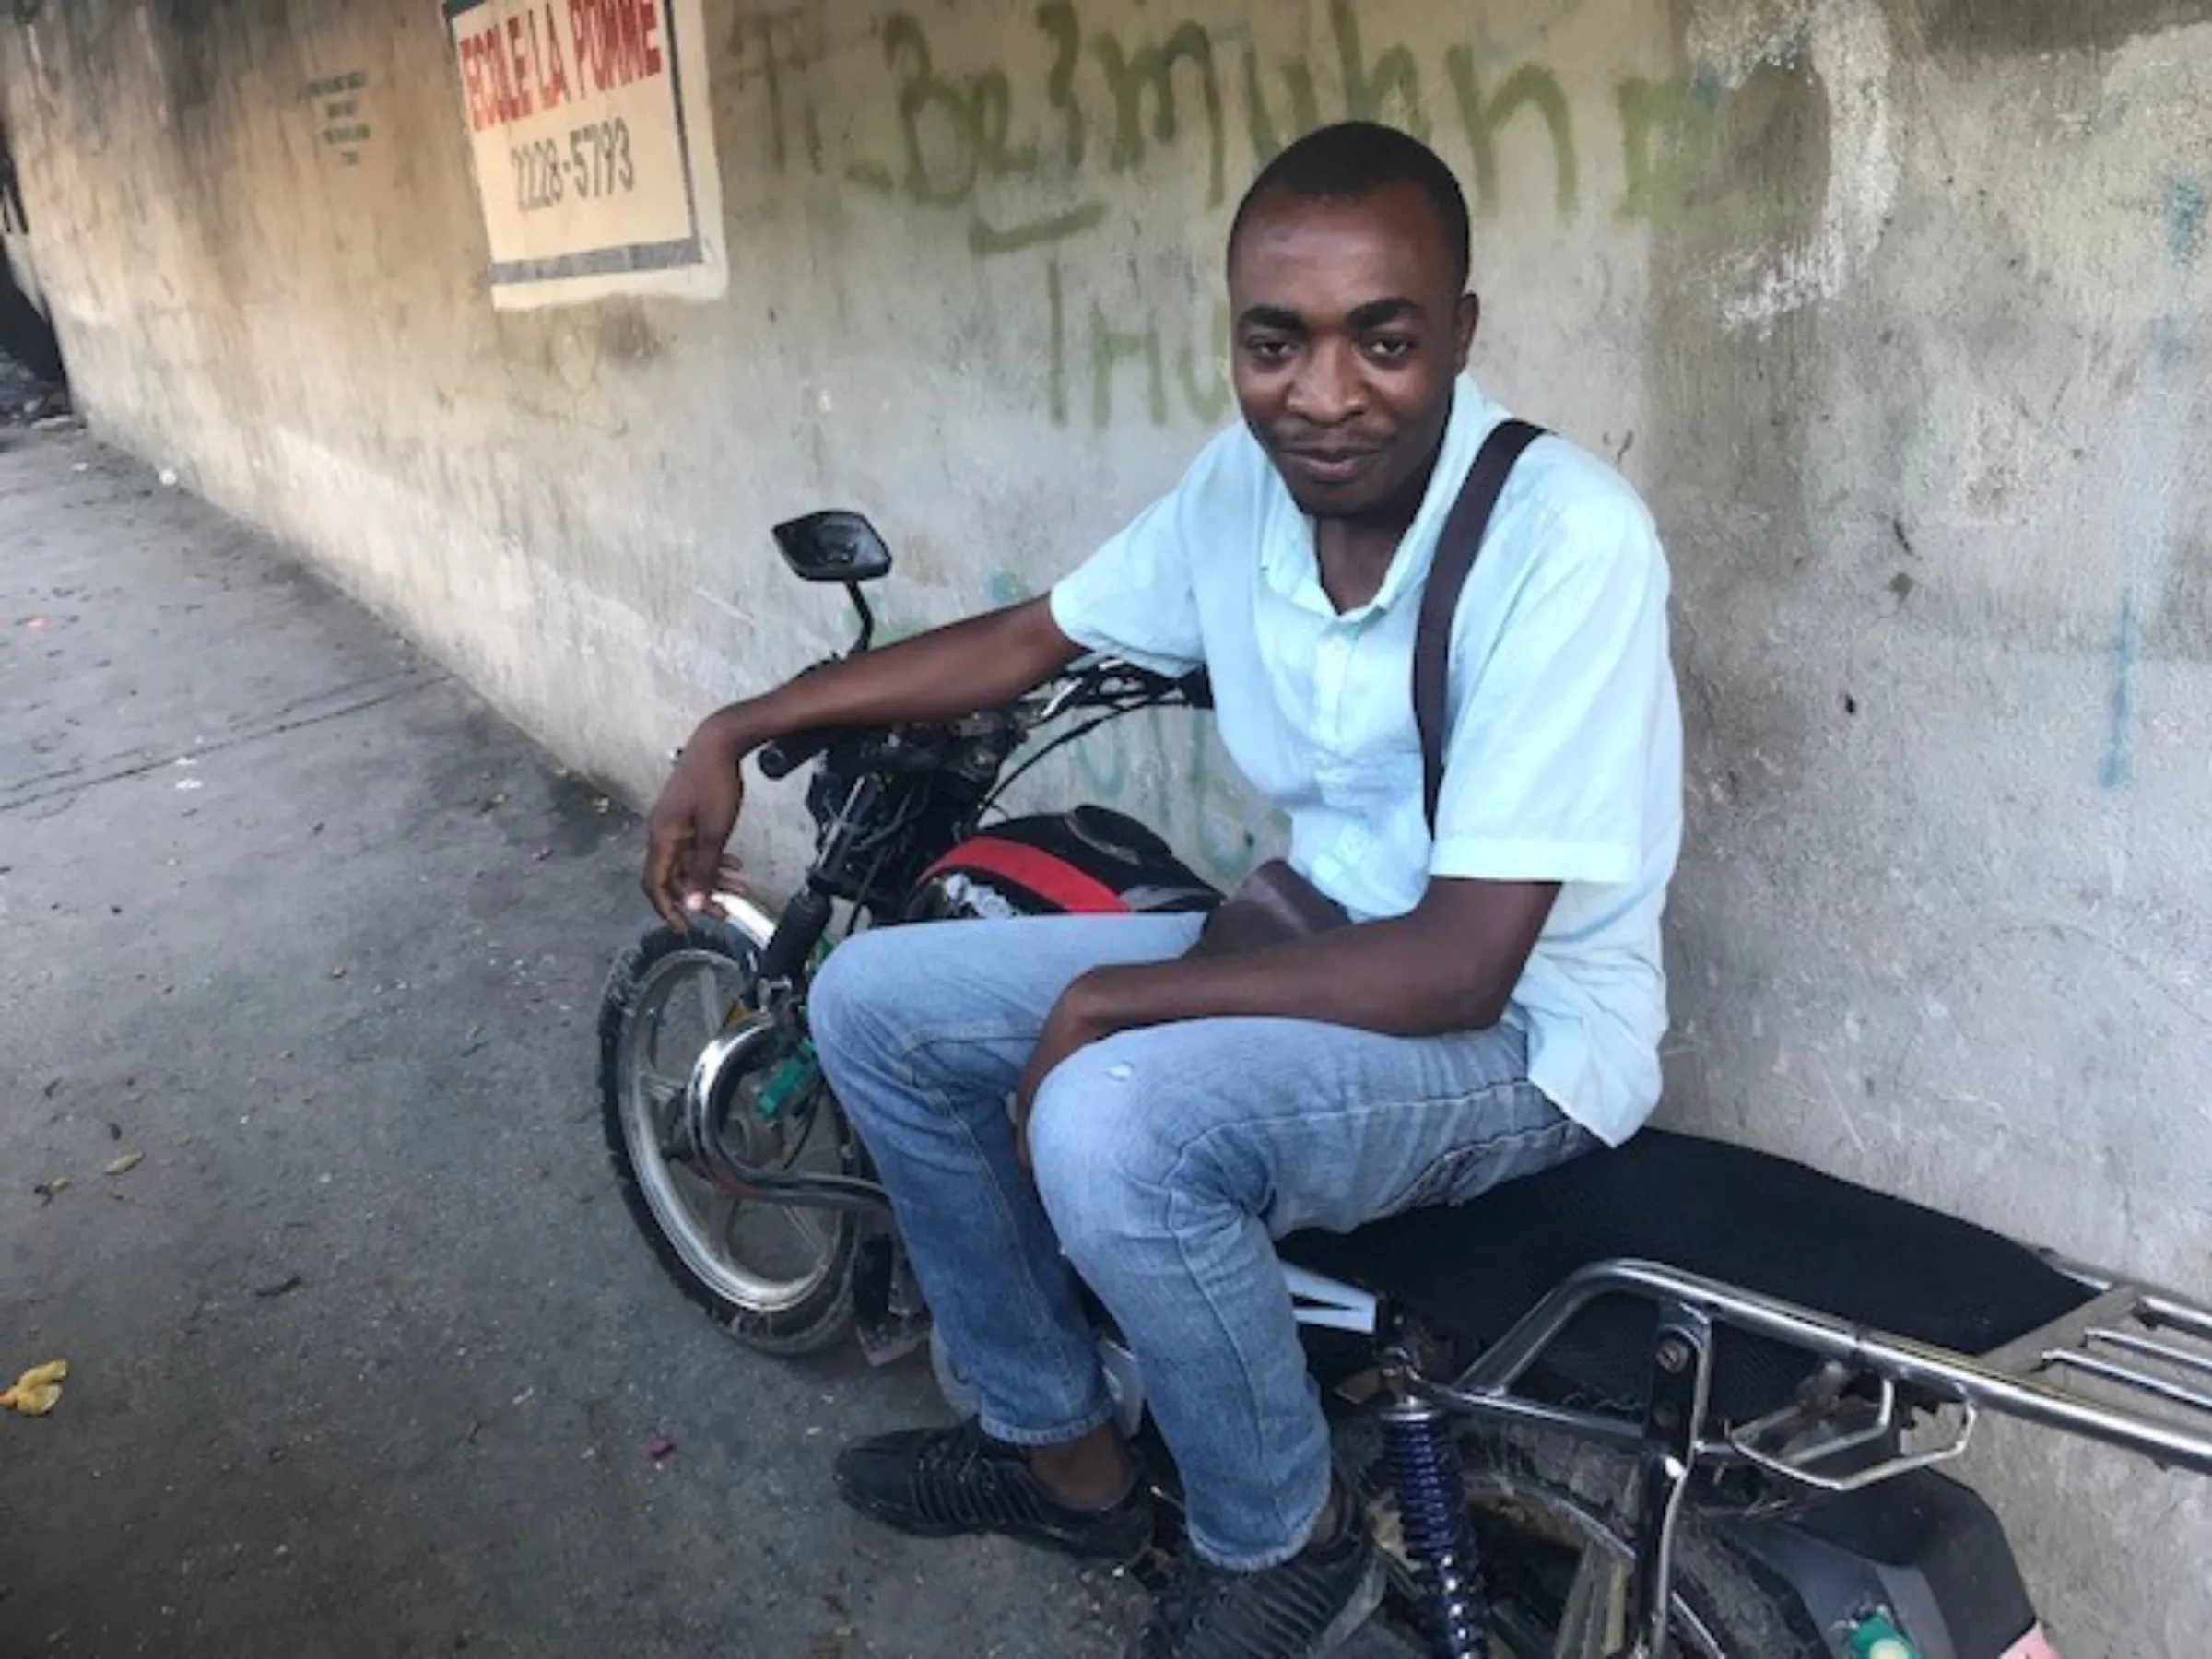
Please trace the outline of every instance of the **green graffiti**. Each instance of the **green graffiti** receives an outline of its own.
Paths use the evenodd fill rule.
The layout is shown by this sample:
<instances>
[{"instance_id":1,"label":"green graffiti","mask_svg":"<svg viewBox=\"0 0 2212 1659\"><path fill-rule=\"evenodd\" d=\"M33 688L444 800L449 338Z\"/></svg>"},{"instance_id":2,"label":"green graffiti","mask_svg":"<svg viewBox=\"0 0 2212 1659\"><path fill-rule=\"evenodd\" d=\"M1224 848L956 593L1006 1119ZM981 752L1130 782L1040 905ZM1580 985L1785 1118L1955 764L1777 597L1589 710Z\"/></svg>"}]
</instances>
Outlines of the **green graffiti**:
<instances>
[{"instance_id":1,"label":"green graffiti","mask_svg":"<svg viewBox=\"0 0 2212 1659\"><path fill-rule=\"evenodd\" d=\"M1034 143L1012 147L1009 133L1012 112L1012 92L1005 73L990 69L969 77L967 82L970 126L972 141L980 162L999 177L1033 171L1039 159Z\"/></svg>"},{"instance_id":2,"label":"green graffiti","mask_svg":"<svg viewBox=\"0 0 2212 1659\"><path fill-rule=\"evenodd\" d=\"M898 76L898 106L906 165L903 187L915 202L933 206L958 206L970 199L984 171L1001 177L1034 171L1037 162L1035 146L1012 144L1013 91L1006 73L997 67L978 71L957 83L938 74L925 30L912 14L895 13L884 21L882 36L886 64ZM872 184L883 174L870 168L865 175L849 169L856 182Z\"/></svg>"},{"instance_id":3,"label":"green graffiti","mask_svg":"<svg viewBox=\"0 0 2212 1659\"><path fill-rule=\"evenodd\" d=\"M1127 788L1131 771L1130 755L1121 738L1121 727L1127 724L1127 720L1112 724L1071 745L1076 767L1087 787L1112 802L1121 800Z\"/></svg>"},{"instance_id":4,"label":"green graffiti","mask_svg":"<svg viewBox=\"0 0 2212 1659\"><path fill-rule=\"evenodd\" d=\"M1230 389L1220 373L1200 374L1200 364L1206 360L1195 345L1188 342L1178 347L1176 355L1178 379L1192 413L1204 424L1218 424L1227 413L1231 402ZM1214 309L1214 324L1210 339L1218 347L1228 339L1230 321L1227 301L1218 301Z\"/></svg>"},{"instance_id":5,"label":"green graffiti","mask_svg":"<svg viewBox=\"0 0 2212 1659\"><path fill-rule=\"evenodd\" d=\"M1089 301L1086 367L1090 378L1092 425L1101 431L1112 426L1116 415L1115 382L1119 371L1133 364L1144 370L1145 411L1152 425L1166 426L1179 408L1204 424L1217 424L1231 406L1231 394L1223 375L1206 371L1209 361L1218 364L1218 347L1228 339L1230 321L1226 301L1217 300L1210 308L1210 332L1197 324L1170 350L1171 337L1155 316L1124 327L1095 297ZM1067 425L1070 343L1067 335L1065 275L1058 259L1046 262L1045 296L1049 330L1047 382L1050 410L1055 426ZM1171 357L1174 368L1171 384L1168 368Z\"/></svg>"},{"instance_id":6,"label":"green graffiti","mask_svg":"<svg viewBox=\"0 0 2212 1659\"><path fill-rule=\"evenodd\" d=\"M1471 40L1409 42L1382 36L1355 0L1330 0L1311 52L1275 53L1258 20L1233 33L1169 13L1144 29L1087 29L1077 0L1041 0L1029 13L1036 34L1001 58L982 30L933 41L912 0L879 24L887 158L825 153L811 76L825 50L811 9L759 13L735 29L741 88L751 88L769 127L759 151L776 171L810 168L912 208L959 210L975 259L1028 258L1043 266L1042 395L1054 426L1126 420L1219 422L1234 406L1216 350L1228 337L1225 317L1194 315L1206 300L1191 279L1135 300L1074 288L1086 269L1065 247L1102 251L1111 212L1103 174L1122 180L1179 148L1215 207L1230 197L1247 141L1253 168L1336 114L1392 122L1435 143L1462 171L1477 217L1581 212L1583 181L1577 126L1617 117L1624 182L1616 218L1697 235L1785 232L1801 203L1785 181L1811 177L1824 100L1805 65L1766 66L1733 90L1716 78L1619 81L1610 100L1571 98L1554 68L1536 61L1480 62ZM1507 200L1533 166L1547 201ZM1003 201L992 186L1017 178L1037 182Z\"/></svg>"},{"instance_id":7,"label":"green graffiti","mask_svg":"<svg viewBox=\"0 0 2212 1659\"><path fill-rule=\"evenodd\" d=\"M1120 364L1133 360L1144 363L1147 370L1147 406L1154 425L1165 425L1170 416L1160 340L1156 328L1147 327L1135 331L1122 331L1112 326L1101 306L1094 300L1090 309L1090 351L1093 385L1093 418L1095 426L1103 430L1112 423L1113 373Z\"/></svg>"},{"instance_id":8,"label":"green graffiti","mask_svg":"<svg viewBox=\"0 0 2212 1659\"><path fill-rule=\"evenodd\" d=\"M1384 51L1371 69L1365 63L1356 18L1348 0L1332 0L1331 22L1342 72L1347 116L1356 120L1387 120L1386 106L1396 103L1395 124L1426 142L1430 127L1421 102L1414 59L1409 48L1400 44Z\"/></svg>"},{"instance_id":9,"label":"green graffiti","mask_svg":"<svg viewBox=\"0 0 2212 1659\"><path fill-rule=\"evenodd\" d=\"M1132 53L1108 33L1097 36L1091 44L1106 76L1116 111L1116 135L1109 163L1117 171L1127 171L1140 165L1147 150L1142 110L1147 89L1152 94L1152 139L1164 145L1176 139L1179 126L1174 76L1178 63L1188 65L1196 74L1207 122L1210 147L1209 205L1220 205L1225 195L1226 143L1221 90L1209 37L1203 26L1185 21L1160 44L1143 46Z\"/></svg>"},{"instance_id":10,"label":"green graffiti","mask_svg":"<svg viewBox=\"0 0 2212 1659\"><path fill-rule=\"evenodd\" d=\"M1018 252L1068 239L1094 227L1106 216L1104 204L1092 202L1047 218L1006 229L998 229L980 218L971 223L970 250L979 258Z\"/></svg>"},{"instance_id":11,"label":"green graffiti","mask_svg":"<svg viewBox=\"0 0 2212 1659\"><path fill-rule=\"evenodd\" d=\"M1622 82L1616 91L1622 128L1626 186L1619 210L1621 218L1658 220L1677 216L1714 147L1719 126L1718 103L1714 99L1700 97L1688 82L1631 79Z\"/></svg>"},{"instance_id":12,"label":"green graffiti","mask_svg":"<svg viewBox=\"0 0 2212 1659\"><path fill-rule=\"evenodd\" d=\"M927 204L957 205L966 200L976 182L977 162L968 133L969 104L957 87L936 76L927 37L920 22L909 14L896 13L884 21L882 38L886 63L896 73L905 71L898 88L898 104L907 160L904 186L914 200ZM935 153L951 157L953 166L943 175L932 169L928 117L936 116L940 130Z\"/></svg>"},{"instance_id":13,"label":"green graffiti","mask_svg":"<svg viewBox=\"0 0 2212 1659\"><path fill-rule=\"evenodd\" d=\"M1290 142L1323 124L1311 66L1301 59L1285 61L1280 71L1288 93L1290 109L1288 130L1278 129L1268 109L1256 48L1248 46L1241 56L1249 139L1258 166L1272 160Z\"/></svg>"},{"instance_id":14,"label":"green graffiti","mask_svg":"<svg viewBox=\"0 0 2212 1659\"><path fill-rule=\"evenodd\" d=\"M1064 281L1060 262L1055 258L1047 262L1046 278L1049 337L1051 342L1048 375L1048 405L1051 419L1055 426L1065 428L1068 423L1065 350L1065 314Z\"/></svg>"},{"instance_id":15,"label":"green graffiti","mask_svg":"<svg viewBox=\"0 0 2212 1659\"><path fill-rule=\"evenodd\" d=\"M1062 117L1065 161L1070 171L1081 169L1086 154L1086 126L1081 106L1074 92L1074 78L1080 62L1081 29L1074 6L1064 0L1051 0L1038 6L1034 16L1038 28L1055 44L1055 57L1048 74L1046 87L1048 102Z\"/></svg>"},{"instance_id":16,"label":"green graffiti","mask_svg":"<svg viewBox=\"0 0 2212 1659\"><path fill-rule=\"evenodd\" d=\"M1486 97L1468 47L1457 46L1445 53L1446 74L1452 84L1472 159L1475 213L1488 218L1501 211L1498 145L1500 133L1521 110L1533 107L1544 120L1551 137L1556 163L1555 206L1561 218L1571 217L1579 203L1579 160L1570 108L1559 80L1549 70L1534 64L1522 65L1491 94Z\"/></svg>"},{"instance_id":17,"label":"green graffiti","mask_svg":"<svg viewBox=\"0 0 2212 1659\"><path fill-rule=\"evenodd\" d=\"M1626 185L1617 216L1621 219L1711 234L1747 236L1787 232L1792 217L1787 200L1778 192L1745 189L1731 174L1733 159L1750 178L1764 179L1781 171L1789 105L1806 92L1802 72L1782 65L1764 65L1733 90L1709 76L1665 81L1627 79L1617 88Z\"/></svg>"},{"instance_id":18,"label":"green graffiti","mask_svg":"<svg viewBox=\"0 0 2212 1659\"><path fill-rule=\"evenodd\" d=\"M770 161L778 173L787 171L791 161L790 118L786 105L785 71L797 75L807 65L797 51L783 44L802 14L781 13L749 17L740 16L734 21L731 38L738 65L737 77L740 86L758 78L765 93ZM827 156L817 113L811 100L800 100L798 121L809 169L818 176L824 170Z\"/></svg>"}]
</instances>

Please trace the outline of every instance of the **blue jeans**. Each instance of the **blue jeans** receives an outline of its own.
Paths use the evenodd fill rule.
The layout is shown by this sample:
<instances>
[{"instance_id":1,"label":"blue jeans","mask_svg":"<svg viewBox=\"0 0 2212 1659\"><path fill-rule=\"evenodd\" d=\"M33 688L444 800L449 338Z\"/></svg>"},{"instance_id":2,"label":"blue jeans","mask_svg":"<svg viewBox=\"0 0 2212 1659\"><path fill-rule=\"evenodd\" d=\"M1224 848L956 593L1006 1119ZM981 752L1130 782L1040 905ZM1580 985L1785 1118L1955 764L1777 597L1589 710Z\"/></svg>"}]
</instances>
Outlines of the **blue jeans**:
<instances>
[{"instance_id":1,"label":"blue jeans","mask_svg":"<svg viewBox=\"0 0 2212 1659\"><path fill-rule=\"evenodd\" d=\"M1271 1241L1300 1228L1342 1230L1413 1206L1455 1202L1560 1162L1598 1144L1527 1082L1524 1038L1509 1027L1425 1040L1282 1018L1215 1018L1124 1032L1071 1056L1045 1082L1031 1124L1034 1183L1017 1167L1007 1104L1044 1020L1065 988L1089 968L1179 956L1197 936L1198 917L1073 917L912 924L861 933L834 951L811 990L812 1024L826 1074L881 1171L922 1286L950 1353L979 1388L983 1430L1019 1446L1065 1443L1110 1419L1111 1401L1070 1268L1096 1291L1140 1363L1147 1401L1184 1481L1192 1541L1209 1560L1236 1570L1271 1566L1301 1549L1327 1498L1330 1442Z\"/></svg>"}]
</instances>

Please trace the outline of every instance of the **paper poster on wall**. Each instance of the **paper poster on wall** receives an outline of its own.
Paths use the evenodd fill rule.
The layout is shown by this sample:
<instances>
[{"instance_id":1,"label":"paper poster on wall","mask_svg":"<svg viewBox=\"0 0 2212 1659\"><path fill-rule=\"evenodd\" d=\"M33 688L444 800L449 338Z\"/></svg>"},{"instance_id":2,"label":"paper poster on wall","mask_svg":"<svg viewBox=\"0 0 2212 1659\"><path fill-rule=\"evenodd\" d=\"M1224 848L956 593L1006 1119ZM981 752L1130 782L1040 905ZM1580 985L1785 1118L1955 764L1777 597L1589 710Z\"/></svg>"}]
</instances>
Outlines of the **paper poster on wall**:
<instances>
[{"instance_id":1,"label":"paper poster on wall","mask_svg":"<svg viewBox=\"0 0 2212 1659\"><path fill-rule=\"evenodd\" d=\"M722 241L720 182L712 138L700 0L443 0L470 133L479 197L489 244L491 300L501 310L566 303L617 294L652 294L712 300L727 288L726 251Z\"/></svg>"}]
</instances>

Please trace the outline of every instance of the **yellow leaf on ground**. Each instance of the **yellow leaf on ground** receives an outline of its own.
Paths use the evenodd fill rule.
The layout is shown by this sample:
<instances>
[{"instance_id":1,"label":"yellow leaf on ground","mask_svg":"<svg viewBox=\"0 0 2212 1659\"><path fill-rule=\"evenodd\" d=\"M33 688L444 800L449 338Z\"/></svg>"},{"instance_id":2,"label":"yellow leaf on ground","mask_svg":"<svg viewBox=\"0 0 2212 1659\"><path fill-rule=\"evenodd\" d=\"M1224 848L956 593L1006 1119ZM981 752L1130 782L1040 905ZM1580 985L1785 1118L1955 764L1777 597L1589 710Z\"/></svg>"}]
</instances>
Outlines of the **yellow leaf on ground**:
<instances>
[{"instance_id":1,"label":"yellow leaf on ground","mask_svg":"<svg viewBox=\"0 0 2212 1659\"><path fill-rule=\"evenodd\" d=\"M53 1360L32 1368L25 1372L14 1386L0 1394L0 1409L10 1409L26 1416L41 1417L51 1412L61 1398L63 1380L69 1374L66 1360Z\"/></svg>"},{"instance_id":2,"label":"yellow leaf on ground","mask_svg":"<svg viewBox=\"0 0 2212 1659\"><path fill-rule=\"evenodd\" d=\"M62 1391L58 1384L50 1384L41 1389L27 1390L18 1385L0 1394L0 1407L12 1409L22 1415L35 1417L44 1416L51 1412L59 1400Z\"/></svg>"}]
</instances>

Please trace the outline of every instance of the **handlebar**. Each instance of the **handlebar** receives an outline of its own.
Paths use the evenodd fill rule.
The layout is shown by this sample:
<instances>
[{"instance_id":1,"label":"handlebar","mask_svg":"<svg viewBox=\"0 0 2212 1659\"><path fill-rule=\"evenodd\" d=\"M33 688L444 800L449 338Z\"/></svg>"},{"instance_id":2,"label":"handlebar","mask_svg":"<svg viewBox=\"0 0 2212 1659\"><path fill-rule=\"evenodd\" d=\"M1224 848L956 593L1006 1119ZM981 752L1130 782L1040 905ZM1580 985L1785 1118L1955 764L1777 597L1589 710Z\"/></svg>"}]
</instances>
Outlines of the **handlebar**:
<instances>
[{"instance_id":1,"label":"handlebar","mask_svg":"<svg viewBox=\"0 0 2212 1659\"><path fill-rule=\"evenodd\" d=\"M1157 704L1185 704L1195 709L1211 710L1214 706L1210 677L1203 666L1179 677L1163 675L1119 659L1100 657L1065 674L1046 703L1056 712L1080 708L1124 709Z\"/></svg>"},{"instance_id":2,"label":"handlebar","mask_svg":"<svg viewBox=\"0 0 2212 1659\"><path fill-rule=\"evenodd\" d=\"M823 752L835 738L834 731L825 730L794 734L764 745L757 751L756 759L763 776L771 781L778 781L808 763Z\"/></svg>"},{"instance_id":3,"label":"handlebar","mask_svg":"<svg viewBox=\"0 0 2212 1659\"><path fill-rule=\"evenodd\" d=\"M1199 710L1214 708L1210 679L1203 666L1181 677L1165 676L1123 662L1110 660L1091 665L1063 678L1057 693L1046 700L1041 708L1053 715L1085 707L1113 709L1140 707L1155 703L1181 702ZM827 729L792 734L761 746L754 757L764 778L780 781L818 758L840 737L838 729Z\"/></svg>"}]
</instances>

